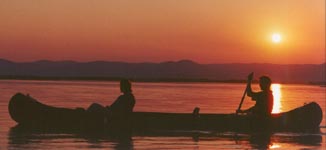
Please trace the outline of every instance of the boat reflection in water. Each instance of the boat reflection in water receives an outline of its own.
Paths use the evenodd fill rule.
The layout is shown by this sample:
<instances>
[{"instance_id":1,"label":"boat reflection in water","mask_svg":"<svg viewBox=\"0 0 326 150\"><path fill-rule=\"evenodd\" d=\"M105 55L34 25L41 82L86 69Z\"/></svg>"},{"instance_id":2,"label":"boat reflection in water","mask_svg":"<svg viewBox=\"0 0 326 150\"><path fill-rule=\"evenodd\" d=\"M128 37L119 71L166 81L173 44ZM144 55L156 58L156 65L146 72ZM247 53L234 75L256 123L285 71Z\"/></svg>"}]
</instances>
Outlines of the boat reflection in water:
<instances>
[{"instance_id":1,"label":"boat reflection in water","mask_svg":"<svg viewBox=\"0 0 326 150\"><path fill-rule=\"evenodd\" d=\"M11 128L8 135L8 149L24 149L28 150L39 149L72 149L70 150L79 149L102 149L106 148L117 149L133 149L133 142L131 136L127 136L107 135L108 134L98 132L94 133L90 133L80 132L81 133L73 132L65 132L53 130L49 130L49 131L37 129L26 128L19 125L15 125L17 126Z\"/></svg>"},{"instance_id":2,"label":"boat reflection in water","mask_svg":"<svg viewBox=\"0 0 326 150\"><path fill-rule=\"evenodd\" d=\"M314 147L318 147L321 146L322 140L322 136L319 134L312 134L292 133L276 133L268 135L264 133L260 133L258 134L251 135L250 140L250 144L251 148L258 149L297 149L296 146L301 147L306 147L309 149L314 149Z\"/></svg>"},{"instance_id":3,"label":"boat reflection in water","mask_svg":"<svg viewBox=\"0 0 326 150\"><path fill-rule=\"evenodd\" d=\"M322 142L322 137L320 133L273 133L269 132L253 133L220 132L183 131L167 132L159 132L137 135L129 137L118 138L113 136L100 134L66 133L55 132L47 133L29 130L27 131L18 126L11 128L8 137L8 149L58 149L62 148L69 149L81 149L100 148L123 149L143 149L141 148L149 149L156 148L159 146L165 149L175 148L181 146L187 149L219 149L226 148L228 144L232 148L248 149L296 149L296 145L299 148L305 148L312 149L320 147Z\"/></svg>"},{"instance_id":4,"label":"boat reflection in water","mask_svg":"<svg viewBox=\"0 0 326 150\"><path fill-rule=\"evenodd\" d=\"M298 149L303 147L309 149L314 149L319 147L322 146L322 135L319 133L316 134L312 133L270 133L266 132L264 133L253 133L243 134L238 137L237 138L236 142L237 144L243 146L240 148L247 149Z\"/></svg>"}]
</instances>

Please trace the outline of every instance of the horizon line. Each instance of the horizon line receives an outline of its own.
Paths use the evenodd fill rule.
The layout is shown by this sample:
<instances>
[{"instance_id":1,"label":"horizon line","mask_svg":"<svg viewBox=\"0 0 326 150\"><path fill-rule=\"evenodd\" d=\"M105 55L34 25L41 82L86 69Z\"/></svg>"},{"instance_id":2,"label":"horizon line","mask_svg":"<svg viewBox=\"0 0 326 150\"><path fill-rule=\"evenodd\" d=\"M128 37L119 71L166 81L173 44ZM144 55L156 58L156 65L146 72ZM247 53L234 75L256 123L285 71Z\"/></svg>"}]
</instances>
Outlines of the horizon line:
<instances>
[{"instance_id":1,"label":"horizon line","mask_svg":"<svg viewBox=\"0 0 326 150\"><path fill-rule=\"evenodd\" d=\"M265 62L233 62L207 63L202 63L189 59L168 60L165 61L155 62L148 61L134 62L119 60L96 60L86 61L82 61L67 59L57 60L45 59L41 59L26 61L15 61L8 59L4 58L0 58L0 61L6 61L12 63L26 63L45 62L66 62L83 63L102 62L106 62L125 63L135 64L150 63L156 64L169 63L176 63L187 62L201 65L205 65L224 64L261 64L280 65L319 65L326 64L326 60L322 63L286 63L288 64L280 63L280 64Z\"/></svg>"}]
</instances>

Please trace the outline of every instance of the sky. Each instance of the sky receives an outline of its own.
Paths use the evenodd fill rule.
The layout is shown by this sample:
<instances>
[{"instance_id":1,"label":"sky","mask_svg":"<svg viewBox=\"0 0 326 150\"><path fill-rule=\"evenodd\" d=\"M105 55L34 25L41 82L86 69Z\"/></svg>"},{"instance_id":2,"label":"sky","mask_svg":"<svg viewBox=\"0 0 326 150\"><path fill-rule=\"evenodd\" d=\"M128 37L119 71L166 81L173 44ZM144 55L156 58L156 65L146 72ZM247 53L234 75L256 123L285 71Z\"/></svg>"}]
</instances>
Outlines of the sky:
<instances>
[{"instance_id":1,"label":"sky","mask_svg":"<svg viewBox=\"0 0 326 150\"><path fill-rule=\"evenodd\" d=\"M287 64L320 64L325 62L325 0L272 0L268 1L256 0L123 0L98 0L94 1L86 0L30 0L26 1L16 0L0 0L0 58L20 62L40 60L59 60L92 61L98 60L111 61L140 62L152 62L175 61L183 59L189 59L203 64L212 63L264 63ZM272 39L273 34L279 36L279 40Z\"/></svg>"}]
</instances>

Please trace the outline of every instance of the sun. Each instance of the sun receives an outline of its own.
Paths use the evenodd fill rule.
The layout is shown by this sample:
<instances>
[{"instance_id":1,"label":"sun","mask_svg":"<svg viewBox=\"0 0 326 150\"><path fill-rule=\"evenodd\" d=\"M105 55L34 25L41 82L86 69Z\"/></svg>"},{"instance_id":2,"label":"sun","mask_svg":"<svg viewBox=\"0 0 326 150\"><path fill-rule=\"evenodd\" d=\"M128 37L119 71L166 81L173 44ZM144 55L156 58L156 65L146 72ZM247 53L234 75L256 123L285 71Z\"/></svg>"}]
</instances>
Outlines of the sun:
<instances>
[{"instance_id":1,"label":"sun","mask_svg":"<svg viewBox=\"0 0 326 150\"><path fill-rule=\"evenodd\" d=\"M272 41L275 43L280 43L282 39L281 35L278 33L273 33L272 36Z\"/></svg>"}]
</instances>

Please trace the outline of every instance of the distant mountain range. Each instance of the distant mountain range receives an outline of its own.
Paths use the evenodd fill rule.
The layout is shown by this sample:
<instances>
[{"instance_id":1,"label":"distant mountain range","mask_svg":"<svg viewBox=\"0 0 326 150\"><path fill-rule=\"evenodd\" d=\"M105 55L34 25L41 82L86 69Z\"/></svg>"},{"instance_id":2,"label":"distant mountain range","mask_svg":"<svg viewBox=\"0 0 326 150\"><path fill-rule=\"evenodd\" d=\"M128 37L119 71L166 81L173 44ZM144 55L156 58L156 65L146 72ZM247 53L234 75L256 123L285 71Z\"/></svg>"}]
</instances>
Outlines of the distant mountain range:
<instances>
[{"instance_id":1,"label":"distant mountain range","mask_svg":"<svg viewBox=\"0 0 326 150\"><path fill-rule=\"evenodd\" d=\"M261 75L269 75L274 82L291 83L325 83L325 64L262 64L258 63L246 64L237 63L225 64L200 64L190 60L172 61L157 63L132 63L122 62L100 61L86 62L64 61L52 61L44 60L32 62L25 62L21 63L9 61L4 59L0 59L0 78L5 79L90 79L109 80L123 78L128 78L141 81L215 81L238 82L246 80L246 76L251 72L255 72L255 76L256 78Z\"/></svg>"}]
</instances>

